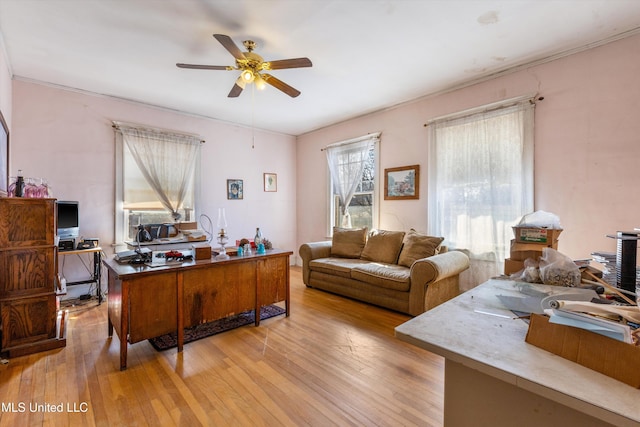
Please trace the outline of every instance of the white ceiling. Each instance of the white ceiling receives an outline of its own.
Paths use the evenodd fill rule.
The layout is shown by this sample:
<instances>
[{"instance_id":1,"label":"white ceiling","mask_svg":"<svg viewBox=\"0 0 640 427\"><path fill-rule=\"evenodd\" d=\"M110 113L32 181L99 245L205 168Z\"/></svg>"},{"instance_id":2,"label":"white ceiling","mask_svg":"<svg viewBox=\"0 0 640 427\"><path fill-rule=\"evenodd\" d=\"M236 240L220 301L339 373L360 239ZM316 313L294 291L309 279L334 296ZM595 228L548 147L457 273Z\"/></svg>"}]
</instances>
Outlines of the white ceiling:
<instances>
[{"instance_id":1,"label":"white ceiling","mask_svg":"<svg viewBox=\"0 0 640 427\"><path fill-rule=\"evenodd\" d=\"M25 0L0 0L0 30L13 76L136 101L198 115L284 133L297 135L351 118L455 87L508 69L574 51L607 40L636 32L640 25L640 0L505 0L501 1L469 0ZM294 99L271 87L254 92L248 86L239 98L226 98L239 72L179 69L176 62L216 65L234 65L234 58L211 35L215 33L228 34L243 51L242 40L251 39L257 42L257 52L268 61L306 56L314 63L312 68L277 70L270 73L303 93Z\"/></svg>"}]
</instances>

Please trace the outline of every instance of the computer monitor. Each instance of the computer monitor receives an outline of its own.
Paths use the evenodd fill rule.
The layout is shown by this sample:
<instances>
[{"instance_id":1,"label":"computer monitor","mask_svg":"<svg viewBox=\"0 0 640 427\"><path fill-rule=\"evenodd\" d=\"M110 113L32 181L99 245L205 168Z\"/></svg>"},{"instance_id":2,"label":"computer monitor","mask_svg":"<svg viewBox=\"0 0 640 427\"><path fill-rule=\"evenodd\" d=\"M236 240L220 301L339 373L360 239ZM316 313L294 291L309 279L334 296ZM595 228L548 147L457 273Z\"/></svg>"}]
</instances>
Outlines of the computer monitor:
<instances>
[{"instance_id":1,"label":"computer monitor","mask_svg":"<svg viewBox=\"0 0 640 427\"><path fill-rule=\"evenodd\" d=\"M75 201L56 201L57 211L57 233L60 239L73 239L79 237L79 202Z\"/></svg>"}]
</instances>

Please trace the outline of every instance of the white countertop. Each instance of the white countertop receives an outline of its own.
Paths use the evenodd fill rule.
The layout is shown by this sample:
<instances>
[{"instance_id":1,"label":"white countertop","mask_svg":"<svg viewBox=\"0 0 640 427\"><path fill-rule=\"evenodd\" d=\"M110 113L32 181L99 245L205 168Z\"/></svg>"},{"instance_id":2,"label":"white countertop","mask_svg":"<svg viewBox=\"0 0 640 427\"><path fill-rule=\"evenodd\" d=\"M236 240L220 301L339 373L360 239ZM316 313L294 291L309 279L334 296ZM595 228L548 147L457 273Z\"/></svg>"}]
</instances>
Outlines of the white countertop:
<instances>
[{"instance_id":1,"label":"white countertop","mask_svg":"<svg viewBox=\"0 0 640 427\"><path fill-rule=\"evenodd\" d=\"M441 305L398 326L395 331L398 338L468 367L615 425L640 425L640 390L575 363L562 358L525 342L528 325L523 319L518 319L500 303L497 294L517 294L515 288L524 284L508 280L493 279ZM563 288L526 284L542 291L556 291Z\"/></svg>"}]
</instances>

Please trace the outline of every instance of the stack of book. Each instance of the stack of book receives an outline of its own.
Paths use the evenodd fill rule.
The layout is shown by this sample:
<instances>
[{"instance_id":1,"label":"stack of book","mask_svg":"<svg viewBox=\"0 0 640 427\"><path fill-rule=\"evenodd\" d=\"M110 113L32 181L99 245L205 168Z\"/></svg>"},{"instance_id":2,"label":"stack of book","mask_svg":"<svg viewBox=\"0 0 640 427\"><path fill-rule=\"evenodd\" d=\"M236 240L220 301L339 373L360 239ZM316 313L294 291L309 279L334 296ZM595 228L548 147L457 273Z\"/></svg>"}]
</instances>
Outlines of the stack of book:
<instances>
[{"instance_id":1,"label":"stack of book","mask_svg":"<svg viewBox=\"0 0 640 427\"><path fill-rule=\"evenodd\" d=\"M617 274L616 257L616 253L610 252L595 251L591 253L594 261L600 263L603 267L602 271L603 275L602 279L613 286L617 286Z\"/></svg>"}]
</instances>

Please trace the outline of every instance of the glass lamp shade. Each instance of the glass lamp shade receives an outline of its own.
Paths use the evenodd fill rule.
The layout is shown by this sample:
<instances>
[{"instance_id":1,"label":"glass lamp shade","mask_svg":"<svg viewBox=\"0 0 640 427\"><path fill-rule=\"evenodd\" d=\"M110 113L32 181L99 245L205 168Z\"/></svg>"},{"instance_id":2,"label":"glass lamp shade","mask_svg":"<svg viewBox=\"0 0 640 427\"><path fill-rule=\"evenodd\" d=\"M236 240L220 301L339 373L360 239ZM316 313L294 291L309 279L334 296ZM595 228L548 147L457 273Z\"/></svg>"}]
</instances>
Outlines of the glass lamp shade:
<instances>
[{"instance_id":1,"label":"glass lamp shade","mask_svg":"<svg viewBox=\"0 0 640 427\"><path fill-rule=\"evenodd\" d=\"M251 83L254 79L255 77L252 71L248 70L244 70L241 74L242 79L246 82L249 83Z\"/></svg>"},{"instance_id":2,"label":"glass lamp shade","mask_svg":"<svg viewBox=\"0 0 640 427\"><path fill-rule=\"evenodd\" d=\"M219 230L223 230L227 228L227 224L225 208L218 208L218 212L217 227Z\"/></svg>"},{"instance_id":3,"label":"glass lamp shade","mask_svg":"<svg viewBox=\"0 0 640 427\"><path fill-rule=\"evenodd\" d=\"M255 85L258 90L262 90L266 87L266 83L264 79L258 74L256 74L254 81Z\"/></svg>"}]
</instances>

